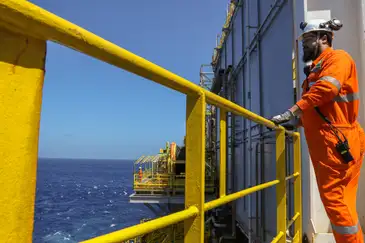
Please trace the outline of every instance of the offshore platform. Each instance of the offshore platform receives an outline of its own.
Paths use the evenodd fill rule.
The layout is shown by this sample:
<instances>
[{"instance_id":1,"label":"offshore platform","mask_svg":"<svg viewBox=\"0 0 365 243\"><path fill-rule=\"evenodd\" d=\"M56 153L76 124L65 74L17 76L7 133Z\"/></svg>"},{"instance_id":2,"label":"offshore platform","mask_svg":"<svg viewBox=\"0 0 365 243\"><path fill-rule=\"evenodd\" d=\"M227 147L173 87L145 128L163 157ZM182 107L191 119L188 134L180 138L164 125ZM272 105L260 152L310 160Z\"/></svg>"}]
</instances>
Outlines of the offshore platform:
<instances>
[{"instance_id":1,"label":"offshore platform","mask_svg":"<svg viewBox=\"0 0 365 243\"><path fill-rule=\"evenodd\" d=\"M130 203L142 203L147 207L158 217L183 210L185 202L184 196L185 192L185 176L186 150L185 137L184 144L178 145L174 142L166 143L165 148L161 148L158 154L154 155L143 155L134 162L133 171L134 176L133 185L134 192L130 197ZM205 191L207 200L212 200L219 197L219 183L217 175L217 162L216 158L217 154L216 141L216 113L213 105L206 105L206 133L205 156L206 160L205 167ZM230 212L230 206L215 212L210 213L205 223L205 242L213 242L212 238L228 237L224 233L232 222ZM159 242L163 243L172 242L184 242L184 224L180 223L125 241L127 243L139 243L146 242L150 243ZM214 81L214 75L211 65L202 65L200 72L200 86L206 89L210 90ZM141 219L142 223L151 219ZM224 213L216 214L220 211L224 211Z\"/></svg>"},{"instance_id":2,"label":"offshore platform","mask_svg":"<svg viewBox=\"0 0 365 243\"><path fill-rule=\"evenodd\" d=\"M87 240L82 243L140 243L144 242L157 243L179 242L190 243L216 242L283 243L289 242L334 243L330 223L321 202L302 129L288 131L265 118L278 114L296 101L300 95L304 64L300 62L300 48L297 40L300 22L313 18L340 18L345 26L336 36L335 48L345 49L353 56L359 68L359 80L363 80L365 67L365 0L230 0L227 11L227 17L217 41L211 63L200 67L200 84L191 82L25 0L0 0L0 92L0 153L2 157L0 189L2 193L1 204L0 238L2 242L32 242L38 150L38 142L47 41L55 42L184 94L186 98L186 134L183 143L168 142L157 154L142 156L133 163L133 193L130 197L130 203L141 203L154 212L157 217L150 219L142 219L140 224ZM365 225L365 207L358 207L359 219L363 229ZM365 123L365 108L361 108L359 121L363 127ZM359 193L357 205L364 205L365 194ZM365 176L361 176L358 191L364 191ZM360 82L360 97L365 88L365 82Z\"/></svg>"},{"instance_id":3,"label":"offshore platform","mask_svg":"<svg viewBox=\"0 0 365 243\"><path fill-rule=\"evenodd\" d=\"M269 117L280 112L297 100L300 95L300 84L304 77L300 71L303 67L298 59L300 55L296 38L300 21L306 18L320 18L329 19L335 16L346 21L352 15L362 14L354 8L339 9L345 1L287 1L283 0L271 1L239 1L232 0L228 3L226 20L222 29L222 33L217 36L216 46L210 64L201 65L199 86L228 100L265 117ZM273 188L267 188L206 212L204 224L205 234L204 242L334 242L326 215L317 192L313 171L309 164L301 166L302 172L296 166L295 136L285 136L286 211L287 216L285 235L279 238L277 228L280 223L277 214L278 191ZM275 150L277 136L260 122L244 119L233 112L227 112L222 119L222 109L207 102L205 112L205 197L206 201L222 198L222 195L230 195L255 185L261 185L277 177L278 165ZM134 193L130 198L130 203L144 203L158 216L162 216L152 206L167 208L166 215L184 210L185 156L185 143L180 146L173 143L167 143L166 148L161 150L159 155L139 158L135 163ZM184 224L178 224L136 238L128 242L184 242ZM309 161L308 153L303 147L300 155L302 161ZM311 198L311 202L295 205L299 198ZM352 52L359 64L361 58L347 46L343 48ZM336 38L336 45L343 45L340 32ZM275 42L281 42L280 46L289 46L292 48L275 48ZM355 5L361 10L360 1L353 1ZM352 34L359 33L360 29L350 29ZM275 98L273 92L283 95ZM137 174L141 165L143 174ZM301 227L305 228L300 230L300 237L296 231ZM298 188L298 180L304 184ZM301 143L306 144L301 136ZM363 216L365 211L359 209ZM273 81L279 79L287 81Z\"/></svg>"}]
</instances>

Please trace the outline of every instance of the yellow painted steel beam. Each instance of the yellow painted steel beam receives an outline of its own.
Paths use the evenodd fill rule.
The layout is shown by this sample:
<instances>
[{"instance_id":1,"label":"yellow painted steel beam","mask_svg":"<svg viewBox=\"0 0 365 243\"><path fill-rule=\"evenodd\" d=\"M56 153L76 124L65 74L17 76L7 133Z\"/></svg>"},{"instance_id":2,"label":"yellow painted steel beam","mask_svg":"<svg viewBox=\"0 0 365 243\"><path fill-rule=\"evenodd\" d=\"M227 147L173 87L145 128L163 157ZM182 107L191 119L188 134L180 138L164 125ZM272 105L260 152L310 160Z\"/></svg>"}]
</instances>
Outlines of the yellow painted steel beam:
<instances>
[{"instance_id":1,"label":"yellow painted steel beam","mask_svg":"<svg viewBox=\"0 0 365 243\"><path fill-rule=\"evenodd\" d=\"M278 236L281 232L286 232L286 179L285 181L286 175L286 165L285 142L285 130L277 130L276 133L276 179L280 182L276 186L276 190L277 212L277 232ZM276 242L281 243L285 243L286 241L285 237L282 237Z\"/></svg>"},{"instance_id":2,"label":"yellow painted steel beam","mask_svg":"<svg viewBox=\"0 0 365 243\"><path fill-rule=\"evenodd\" d=\"M202 93L198 96L187 96L186 129L186 166L185 193L185 208L196 206L199 211L197 217L186 220L184 224L184 243L204 243L204 223L205 183L205 118L206 102L204 93Z\"/></svg>"},{"instance_id":3,"label":"yellow painted steel beam","mask_svg":"<svg viewBox=\"0 0 365 243\"><path fill-rule=\"evenodd\" d=\"M302 239L301 235L299 231L297 231L294 236L292 242L293 243L302 243Z\"/></svg>"},{"instance_id":4,"label":"yellow painted steel beam","mask_svg":"<svg viewBox=\"0 0 365 243\"><path fill-rule=\"evenodd\" d=\"M296 132L294 138L294 173L298 173L300 176L296 178L294 182L294 212L300 213L299 214L299 218L295 221L294 228L294 232L298 232L299 237L297 242L301 243L302 241L302 218L303 220L302 213L302 186L301 181L302 183L301 164L301 150L300 133Z\"/></svg>"},{"instance_id":5,"label":"yellow painted steel beam","mask_svg":"<svg viewBox=\"0 0 365 243\"><path fill-rule=\"evenodd\" d=\"M298 172L296 172L291 175L286 177L285 179L286 181L297 177L300 175Z\"/></svg>"},{"instance_id":6,"label":"yellow painted steel beam","mask_svg":"<svg viewBox=\"0 0 365 243\"><path fill-rule=\"evenodd\" d=\"M238 199L252 193L275 185L279 183L279 180L275 180L265 183L246 189L239 192L234 193L221 198L205 203L204 207L204 211L207 211L220 206L226 204L230 202Z\"/></svg>"},{"instance_id":7,"label":"yellow painted steel beam","mask_svg":"<svg viewBox=\"0 0 365 243\"><path fill-rule=\"evenodd\" d=\"M140 76L153 81L180 92L187 94L199 95L204 92L207 102L225 110L244 117L262 125L275 129L280 129L274 123L226 99L204 89L198 85L183 78L149 61L126 50L92 33L29 2L13 0L0 0L0 25L47 40L53 41L69 47L90 56L133 73Z\"/></svg>"},{"instance_id":8,"label":"yellow painted steel beam","mask_svg":"<svg viewBox=\"0 0 365 243\"><path fill-rule=\"evenodd\" d=\"M46 50L46 42L22 35L13 33L0 27L0 105L0 183L0 219L0 236L1 242L32 242L34 211L34 205L36 189L36 177L38 153L38 142L44 74Z\"/></svg>"},{"instance_id":9,"label":"yellow painted steel beam","mask_svg":"<svg viewBox=\"0 0 365 243\"><path fill-rule=\"evenodd\" d=\"M279 234L270 242L273 243L278 243L284 240L285 243L285 239L284 234L283 232L279 232Z\"/></svg>"},{"instance_id":10,"label":"yellow painted steel beam","mask_svg":"<svg viewBox=\"0 0 365 243\"><path fill-rule=\"evenodd\" d=\"M246 109L241 106L234 103L222 97L208 91L205 91L206 95L207 102L220 108L224 109L228 112L231 112L236 115L242 116L247 119L249 119L259 124L275 129L280 129L280 127L275 125L274 123L261 116L254 113Z\"/></svg>"},{"instance_id":11,"label":"yellow painted steel beam","mask_svg":"<svg viewBox=\"0 0 365 243\"><path fill-rule=\"evenodd\" d=\"M117 243L131 239L154 231L160 229L167 227L167 226L181 222L187 219L196 217L199 213L198 207L193 206L182 211L166 216L133 226L117 231L101 236L95 238L80 242L81 243Z\"/></svg>"},{"instance_id":12,"label":"yellow painted steel beam","mask_svg":"<svg viewBox=\"0 0 365 243\"><path fill-rule=\"evenodd\" d=\"M43 9L32 3L15 0L0 0L0 20L8 24L12 28L17 27L21 32L28 31L29 35L34 35L41 38L57 42L111 64L146 78L157 82L166 86L184 93L193 93L198 94L200 90L199 86L192 83L162 68L100 37L58 16Z\"/></svg>"},{"instance_id":13,"label":"yellow painted steel beam","mask_svg":"<svg viewBox=\"0 0 365 243\"><path fill-rule=\"evenodd\" d=\"M219 183L220 181L219 189L219 193L220 197L224 197L226 194L226 145L227 139L226 141L227 136L226 131L226 126L227 114L225 110L221 108L220 113L220 147L219 145L220 153L220 164L219 171L220 169L220 174Z\"/></svg>"},{"instance_id":14,"label":"yellow painted steel beam","mask_svg":"<svg viewBox=\"0 0 365 243\"><path fill-rule=\"evenodd\" d=\"M301 215L297 212L293 217L288 223L287 225L287 229L288 229L292 226L293 222L294 224L299 217Z\"/></svg>"}]
</instances>

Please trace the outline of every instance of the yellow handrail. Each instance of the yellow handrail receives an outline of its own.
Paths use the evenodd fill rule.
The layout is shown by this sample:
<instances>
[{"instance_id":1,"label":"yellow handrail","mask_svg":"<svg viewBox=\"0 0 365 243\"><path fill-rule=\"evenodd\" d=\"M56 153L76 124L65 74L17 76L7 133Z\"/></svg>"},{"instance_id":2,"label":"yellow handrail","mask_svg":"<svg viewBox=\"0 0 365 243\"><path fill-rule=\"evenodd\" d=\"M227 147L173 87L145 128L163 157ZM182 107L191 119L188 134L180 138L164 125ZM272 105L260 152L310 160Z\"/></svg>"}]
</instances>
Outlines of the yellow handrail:
<instances>
[{"instance_id":1,"label":"yellow handrail","mask_svg":"<svg viewBox=\"0 0 365 243\"><path fill-rule=\"evenodd\" d=\"M100 60L138 75L185 94L192 95L199 95L204 94L208 103L224 108L227 112L231 112L271 128L276 129L275 124L264 118L226 99L206 90L195 84L157 65L122 48L82 28L27 1L7 0L0 0L0 21L2 25L12 31L17 31L32 36L46 40L50 40L61 44Z\"/></svg>"},{"instance_id":2,"label":"yellow handrail","mask_svg":"<svg viewBox=\"0 0 365 243\"><path fill-rule=\"evenodd\" d=\"M83 242L91 243L100 242L121 242L153 231L178 222L184 221L184 243L204 243L204 215L205 211L232 201L259 190L276 185L277 197L277 235L272 242L284 243L287 228L286 205L286 179L294 179L294 207L295 235L301 243L302 221L301 201L300 138L297 132L287 134L294 137L294 175L286 177L285 144L285 130L266 119L226 99L206 90L191 82L118 46L27 1L9 0L0 0L0 31L5 28L8 33L14 33L13 39L26 40L31 43L27 46L28 63L12 63L13 74L9 73L4 79L10 82L0 82L0 89L4 90L4 97L12 97L14 90L23 83L30 83L33 94L39 97L42 91L36 80L43 82L43 76L39 77L38 71L42 73L42 63L44 51L43 44L48 40L56 42L165 86L187 95L186 130L186 165L185 188L185 210L173 214L88 240ZM220 198L205 204L205 122L206 103L216 105L221 111L220 123L225 127L227 111L260 124L276 130L276 157L277 169L276 180L252 187L230 195L226 195L224 169L220 175ZM22 119L22 115L31 117L36 125L40 115L39 111L41 98L35 102L36 107L26 106L22 103L10 102L12 107L0 113L2 120L6 126L14 127L13 120L9 120L7 112L17 109L16 125L21 128L25 127L26 133L20 136L23 144L14 148L11 143L1 148L10 155L11 169L22 170L19 164L26 165L35 162L37 149L36 143L38 135L38 126L30 127L28 119ZM19 219L23 216L17 205L12 208L16 211L9 227L0 227L0 235L10 237L14 230L14 225L26 229L13 239L19 242L24 242L31 237L33 224L23 224ZM2 61L7 64L11 58L17 60L19 52L15 51L17 47L12 41L4 41L3 46L4 50L11 50L4 54L0 53L0 69ZM225 148L220 150L221 168L225 168L226 159ZM33 192L35 187L35 175L31 183L23 185ZM18 195L22 195L24 187L10 187ZM34 194L25 199L27 205L34 205ZM19 79L29 77L29 82L12 82L15 76ZM6 129L3 137L11 137L14 130ZM226 131L222 128L220 138L222 142L226 139ZM8 163L1 163L0 171L8 170ZM25 92L18 97L28 97L24 88L20 88L18 92ZM10 198L10 191L8 187L3 193L6 198ZM14 74L16 66L22 66L22 72ZM39 60L39 64L35 65L31 55ZM33 210L27 214L27 221L32 216ZM22 156L18 156L18 150L22 150ZM24 147L30 148L24 153ZM20 201L18 197L12 200ZM14 205L9 200L8 205ZM0 41L4 38L0 34ZM34 173L34 166L30 171ZM22 174L27 175L25 169ZM17 163L11 161L18 159Z\"/></svg>"},{"instance_id":3,"label":"yellow handrail","mask_svg":"<svg viewBox=\"0 0 365 243\"><path fill-rule=\"evenodd\" d=\"M129 239L134 238L140 235L149 233L159 229L165 228L165 227L185 220L195 216L199 213L198 209L193 206L185 210L166 216L162 217L158 220L153 220L142 223L128 228L113 232L109 234L102 236L97 237L90 240L82 241L85 243L110 243L124 241Z\"/></svg>"},{"instance_id":4,"label":"yellow handrail","mask_svg":"<svg viewBox=\"0 0 365 243\"><path fill-rule=\"evenodd\" d=\"M279 183L279 180L273 180L273 181L265 183L243 190L239 192L234 193L209 202L205 203L204 208L205 211L207 211L217 207L228 203L233 201L250 194L257 191L262 190L269 187L273 186Z\"/></svg>"}]
</instances>

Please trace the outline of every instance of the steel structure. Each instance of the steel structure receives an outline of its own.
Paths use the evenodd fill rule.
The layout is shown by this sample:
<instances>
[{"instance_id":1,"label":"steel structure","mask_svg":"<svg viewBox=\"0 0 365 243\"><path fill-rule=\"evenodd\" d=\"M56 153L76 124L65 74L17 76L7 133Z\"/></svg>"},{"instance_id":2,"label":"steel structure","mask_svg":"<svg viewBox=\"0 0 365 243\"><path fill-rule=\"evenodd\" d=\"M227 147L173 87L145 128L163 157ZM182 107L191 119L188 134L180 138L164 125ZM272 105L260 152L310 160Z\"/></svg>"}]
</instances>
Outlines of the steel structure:
<instances>
[{"instance_id":1,"label":"steel structure","mask_svg":"<svg viewBox=\"0 0 365 243\"><path fill-rule=\"evenodd\" d=\"M364 16L365 0L355 0L350 2L343 0L242 0L240 1L231 1L232 10L228 16L213 55L212 63L215 74L215 81L212 86L211 91L236 103L264 117L270 117L283 111L292 105L300 97L302 80L306 79L302 72L304 64L300 61L301 49L296 40L299 33L299 22L313 18L338 18L345 23L345 28L337 33L334 42L334 47L345 49L353 56L358 66L359 78L363 77L363 71L365 67L364 22ZM227 128L231 137L235 136L232 144L230 139L226 142L227 150L232 149L234 153L233 159L227 156L227 175L235 174L231 181L234 191L249 187L253 184L264 181L274 176L274 172L272 149L273 138L265 127L251 121L236 117ZM303 176L303 198L308 198L308 203L303 205L304 219L304 237L311 242L334 242L329 221L327 217L318 193L314 173L307 150L305 136L300 128L302 146ZM271 224L275 220L274 206L266 203L268 199L273 198L275 194L274 190L269 189L237 201L235 209L236 221L239 229L245 233L251 241L268 242L275 233L275 225ZM293 185L289 185L288 204L288 213L293 213ZM365 223L365 211L362 207L358 207L360 220L364 229ZM364 127L365 121L365 110L361 107L359 120ZM365 177L361 176L360 181L359 192L365 185ZM361 192L358 196L358 206L365 200ZM289 150L287 155L288 159L292 158L294 152ZM365 82L360 82L360 91L364 86ZM216 133L222 130L218 123ZM222 144L218 135L217 144ZM230 235L234 237L234 226ZM288 167L289 172L294 168ZM288 231L289 237L293 233ZM288 140L288 145L292 143Z\"/></svg>"},{"instance_id":2,"label":"steel structure","mask_svg":"<svg viewBox=\"0 0 365 243\"><path fill-rule=\"evenodd\" d=\"M283 23L285 18L292 18L290 13L293 7L291 1L280 0L274 1L254 1L232 1L233 9L228 23L223 28L224 38L216 49L215 56L212 62L216 77L216 81L213 85L212 91L263 116L268 117L284 109L294 101L294 92L293 86L287 85L279 90L272 83L272 78L267 76L276 74L275 68L270 68L274 56L278 57L277 63L287 60L291 62L291 56L293 49L285 48L282 53L276 55L271 42L275 41L275 30L279 25L288 32L276 37L281 37L287 46L293 46L292 24L289 20ZM227 129L230 138L227 143L228 175L230 179L229 188L234 191L249 187L258 182L262 182L272 177L270 172L275 171L275 167L271 165L272 157L272 141L270 133L263 127L250 121L229 116L230 120ZM267 190L254 196L248 196L246 200L239 200L233 210L233 214L238 219L234 219L247 235L250 240L259 240L263 242L275 234L275 227L272 223L276 215L269 215L273 209L261 203L266 198L274 197L274 191ZM279 67L275 66L277 70L282 70L278 77L284 86L286 80L291 80L291 70L284 66ZM283 94L280 99L268 94L269 90ZM236 235L232 227L232 236ZM216 143L222 144L222 140ZM244 179L240 175L245 175ZM217 131L221 130L218 126Z\"/></svg>"},{"instance_id":3,"label":"steel structure","mask_svg":"<svg viewBox=\"0 0 365 243\"><path fill-rule=\"evenodd\" d=\"M0 150L4 156L4 160L0 167L3 176L1 186L2 195L1 200L3 206L0 211L3 219L0 229L0 238L5 241L30 242L32 236L36 170L38 129L40 114L42 86L45 67L46 41L50 40L71 48L175 90L186 95L186 167L184 209L180 211L118 231L91 239L83 242L101 242L105 243L120 242L138 237L180 222L184 223L184 242L204 243L206 212L263 189L275 186L276 192L276 232L272 242L284 243L286 240L285 233L292 224L287 224L286 182L294 179L296 197L293 217L295 237L294 242L300 242L302 217L301 208L301 183L300 134L288 132L281 126L276 126L265 118L207 90L132 53L111 43L92 33L53 14L27 1L7 0L0 0L0 43L4 51L0 53L0 69L4 75L0 84L2 92L0 110L3 125ZM209 200L205 194L205 136L206 103L216 106L219 111L221 128L227 125L227 112L256 122L274 130L276 145L275 151L276 176L267 182L228 194L226 188L226 175L222 173L219 183L220 195L215 199ZM286 175L285 139L286 135L294 138L294 170L292 175ZM226 168L225 142L220 147L220 168ZM219 132L220 141L224 141L227 136L225 128ZM17 183L10 183L15 177Z\"/></svg>"}]
</instances>

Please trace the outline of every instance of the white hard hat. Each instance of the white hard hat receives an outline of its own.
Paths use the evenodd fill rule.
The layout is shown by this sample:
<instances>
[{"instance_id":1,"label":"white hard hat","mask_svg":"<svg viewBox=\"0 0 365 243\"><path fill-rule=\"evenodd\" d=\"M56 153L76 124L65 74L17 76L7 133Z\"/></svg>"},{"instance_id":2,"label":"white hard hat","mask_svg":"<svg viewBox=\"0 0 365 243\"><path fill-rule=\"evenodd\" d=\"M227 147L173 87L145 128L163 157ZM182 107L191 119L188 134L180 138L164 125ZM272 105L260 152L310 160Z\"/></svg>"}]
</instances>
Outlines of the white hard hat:
<instances>
[{"instance_id":1,"label":"white hard hat","mask_svg":"<svg viewBox=\"0 0 365 243\"><path fill-rule=\"evenodd\" d=\"M342 23L337 19L328 20L322 19L313 19L306 22L302 22L300 25L301 30L303 31L301 35L297 38L300 40L302 39L304 34L311 32L320 31L324 31L332 33L333 36L335 29L336 31L342 28Z\"/></svg>"}]
</instances>

